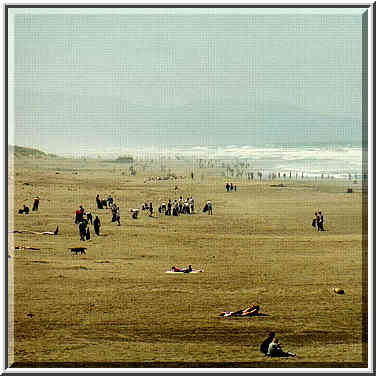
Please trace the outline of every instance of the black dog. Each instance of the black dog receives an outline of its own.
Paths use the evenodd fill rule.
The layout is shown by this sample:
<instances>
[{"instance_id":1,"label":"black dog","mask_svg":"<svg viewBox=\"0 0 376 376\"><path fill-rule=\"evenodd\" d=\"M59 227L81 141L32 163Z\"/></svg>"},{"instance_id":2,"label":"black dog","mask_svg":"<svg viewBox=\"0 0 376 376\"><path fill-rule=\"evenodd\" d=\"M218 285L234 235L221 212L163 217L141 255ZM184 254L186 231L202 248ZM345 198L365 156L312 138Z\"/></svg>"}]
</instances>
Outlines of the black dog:
<instances>
[{"instance_id":1,"label":"black dog","mask_svg":"<svg viewBox=\"0 0 376 376\"><path fill-rule=\"evenodd\" d=\"M74 248L70 248L72 253L75 253L77 255L79 252L82 256L82 254L86 254L86 249L88 248L82 247L78 247Z\"/></svg>"}]
</instances>

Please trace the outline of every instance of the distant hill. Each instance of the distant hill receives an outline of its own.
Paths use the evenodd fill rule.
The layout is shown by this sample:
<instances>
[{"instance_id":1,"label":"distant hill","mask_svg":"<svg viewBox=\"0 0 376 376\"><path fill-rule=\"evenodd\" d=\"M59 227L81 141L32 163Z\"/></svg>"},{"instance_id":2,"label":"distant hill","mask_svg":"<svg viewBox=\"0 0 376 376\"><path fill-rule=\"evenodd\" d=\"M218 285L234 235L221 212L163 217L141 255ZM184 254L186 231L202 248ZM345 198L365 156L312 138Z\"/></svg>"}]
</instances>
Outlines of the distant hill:
<instances>
[{"instance_id":1,"label":"distant hill","mask_svg":"<svg viewBox=\"0 0 376 376\"><path fill-rule=\"evenodd\" d=\"M28 158L35 159L61 159L62 157L50 153L46 153L37 149L12 145L8 145L8 154L13 156L16 159L24 159Z\"/></svg>"}]
</instances>

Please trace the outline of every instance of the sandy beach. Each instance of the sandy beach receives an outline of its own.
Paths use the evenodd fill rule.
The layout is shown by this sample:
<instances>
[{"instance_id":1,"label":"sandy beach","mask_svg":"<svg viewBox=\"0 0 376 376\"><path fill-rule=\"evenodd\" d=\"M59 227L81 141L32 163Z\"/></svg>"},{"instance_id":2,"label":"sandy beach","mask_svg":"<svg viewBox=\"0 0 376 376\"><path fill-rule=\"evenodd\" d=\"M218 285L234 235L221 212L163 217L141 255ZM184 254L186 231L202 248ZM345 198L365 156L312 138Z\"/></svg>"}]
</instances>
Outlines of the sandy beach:
<instances>
[{"instance_id":1,"label":"sandy beach","mask_svg":"<svg viewBox=\"0 0 376 376\"><path fill-rule=\"evenodd\" d=\"M140 167L135 177L129 175L127 165L97 161L24 159L15 161L9 170L9 231L53 231L59 226L59 235L8 233L9 318L11 322L9 356L14 366L49 367L199 367L366 367L367 357L366 329L367 319L367 241L362 228L366 219L367 194L362 191L362 184L343 180L316 179L252 180L219 176L214 169L175 163L168 167L179 178L147 182L149 176L162 176L159 166ZM78 227L74 222L74 214L80 205L100 217L102 236L96 236L90 224L91 241L80 241ZM298 354L294 359L268 359L259 350L260 344L270 331L275 331L285 349ZM181 197L195 198L195 214L166 217L157 210L161 203ZM121 210L121 226L111 223L111 209L97 209L95 199L97 194L105 199L110 193ZM243 318L222 318L220 312L238 310L256 302L267 316ZM135 221L127 211L131 208L141 208L142 202L153 202L154 214L152 218L142 212ZM315 210L323 210L326 232L319 232L310 225ZM25 204L31 208L35 195L40 197L39 210L26 215L17 212ZM204 272L165 274L172 266L185 267L189 265ZM208 198L213 202L213 216L201 211ZM72 255L70 247L87 247L85 255ZM237 192L226 192L225 185L228 180L237 185ZM341 295L334 292L337 286L346 292ZM21 247L41 248L33 250Z\"/></svg>"}]
</instances>

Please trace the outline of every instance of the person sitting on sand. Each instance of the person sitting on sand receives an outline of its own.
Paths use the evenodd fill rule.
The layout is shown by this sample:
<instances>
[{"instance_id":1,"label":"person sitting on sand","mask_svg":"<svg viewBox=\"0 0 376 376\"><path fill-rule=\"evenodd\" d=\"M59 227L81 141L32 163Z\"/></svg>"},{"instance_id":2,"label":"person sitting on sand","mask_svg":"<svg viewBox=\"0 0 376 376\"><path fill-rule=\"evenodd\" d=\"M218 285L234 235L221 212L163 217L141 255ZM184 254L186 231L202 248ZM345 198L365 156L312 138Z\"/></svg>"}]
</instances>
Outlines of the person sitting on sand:
<instances>
[{"instance_id":1,"label":"person sitting on sand","mask_svg":"<svg viewBox=\"0 0 376 376\"><path fill-rule=\"evenodd\" d=\"M268 336L262 343L260 347L260 351L266 356L268 355L269 346L270 344L273 340L275 336L275 332L270 332Z\"/></svg>"},{"instance_id":2,"label":"person sitting on sand","mask_svg":"<svg viewBox=\"0 0 376 376\"><path fill-rule=\"evenodd\" d=\"M294 357L297 355L296 354L289 352L284 352L278 338L274 338L270 344L269 343L267 354L265 355L272 357L290 357L290 356Z\"/></svg>"},{"instance_id":3,"label":"person sitting on sand","mask_svg":"<svg viewBox=\"0 0 376 376\"><path fill-rule=\"evenodd\" d=\"M129 211L131 214L132 219L137 219L139 211L139 209L135 208L137 209L129 209Z\"/></svg>"}]
</instances>

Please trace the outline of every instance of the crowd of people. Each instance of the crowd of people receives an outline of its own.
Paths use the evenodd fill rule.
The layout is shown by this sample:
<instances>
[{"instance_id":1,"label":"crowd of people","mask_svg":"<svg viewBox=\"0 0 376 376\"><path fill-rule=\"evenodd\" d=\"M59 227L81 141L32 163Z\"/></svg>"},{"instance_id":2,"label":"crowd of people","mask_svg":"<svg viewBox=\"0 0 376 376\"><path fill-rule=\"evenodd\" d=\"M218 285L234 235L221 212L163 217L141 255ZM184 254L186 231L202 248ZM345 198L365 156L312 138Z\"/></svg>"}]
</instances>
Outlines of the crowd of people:
<instances>
[{"instance_id":1,"label":"crowd of people","mask_svg":"<svg viewBox=\"0 0 376 376\"><path fill-rule=\"evenodd\" d=\"M193 197L191 196L185 199L181 196L172 202L170 198L167 202L162 202L158 209L158 212L167 216L178 216L182 214L195 214L195 202ZM150 211L151 202L148 207ZM145 210L145 203L142 209Z\"/></svg>"}]
</instances>

